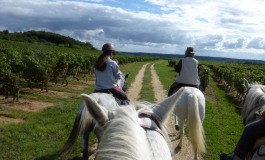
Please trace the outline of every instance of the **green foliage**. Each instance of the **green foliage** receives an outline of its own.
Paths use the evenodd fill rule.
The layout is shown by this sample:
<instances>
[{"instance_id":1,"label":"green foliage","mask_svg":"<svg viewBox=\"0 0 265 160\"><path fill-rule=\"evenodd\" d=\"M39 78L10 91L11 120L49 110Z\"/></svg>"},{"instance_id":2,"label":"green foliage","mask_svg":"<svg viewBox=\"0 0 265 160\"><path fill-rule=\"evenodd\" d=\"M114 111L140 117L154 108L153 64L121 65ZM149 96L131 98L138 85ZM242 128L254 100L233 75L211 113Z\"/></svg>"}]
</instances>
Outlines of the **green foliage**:
<instances>
[{"instance_id":1,"label":"green foliage","mask_svg":"<svg viewBox=\"0 0 265 160\"><path fill-rule=\"evenodd\" d=\"M77 45L73 48L60 47L53 45L48 45L45 43L31 43L8 41L4 40L0 40L0 59L4 63L0 64L0 85L2 86L4 81L7 82L11 74L16 76L18 80L26 80L28 83L28 87L32 88L33 87L46 86L49 81L53 81L57 83L59 78L63 78L63 83L69 84L68 83L67 77L72 76L77 80L80 79L77 77L82 74L86 76L93 73L93 65L100 53L100 51L91 48L87 48L77 47L82 45ZM120 65L129 63L134 62L142 62L157 59L153 57L142 57L136 56L117 53L114 57L119 60ZM48 37L52 38L53 40L57 40L59 35L55 35L50 33L40 32L30 32L25 35L38 35L43 38ZM3 36L10 33L1 33ZM52 37L57 36L57 39ZM15 36L12 33L11 36Z\"/></svg>"},{"instance_id":2,"label":"green foliage","mask_svg":"<svg viewBox=\"0 0 265 160\"><path fill-rule=\"evenodd\" d=\"M0 39L7 40L15 41L20 42L24 42L37 43L54 44L61 47L76 48L80 49L82 48L91 49L95 49L91 44L87 42L88 43L81 42L69 37L63 36L59 34L49 32L41 31L29 31L21 33L9 33L8 30L7 30L0 32Z\"/></svg>"},{"instance_id":3,"label":"green foliage","mask_svg":"<svg viewBox=\"0 0 265 160\"><path fill-rule=\"evenodd\" d=\"M140 99L138 100L148 101L150 102L154 102L155 100L155 98L153 90L151 75L151 70L150 66L152 65L148 64L146 67L146 69L144 75L143 83L144 85L142 87L140 94Z\"/></svg>"},{"instance_id":4,"label":"green foliage","mask_svg":"<svg viewBox=\"0 0 265 160\"><path fill-rule=\"evenodd\" d=\"M168 66L173 67L176 65L176 60L172 59L171 59L169 60L168 61Z\"/></svg>"},{"instance_id":5,"label":"green foliage","mask_svg":"<svg viewBox=\"0 0 265 160\"><path fill-rule=\"evenodd\" d=\"M212 69L215 79L220 83L225 85L226 89L230 92L236 91L236 97L240 104L242 101L245 90L244 86L243 85L243 78L247 79L250 83L259 83L264 85L265 80L264 82L265 76L264 74L265 70L265 65L263 64L248 64L232 63L228 63L208 62L207 66L208 65L212 67Z\"/></svg>"},{"instance_id":6,"label":"green foliage","mask_svg":"<svg viewBox=\"0 0 265 160\"><path fill-rule=\"evenodd\" d=\"M210 68L204 65L200 65L200 73L199 75L201 83L200 85L202 86L202 89L204 92L209 83L210 75Z\"/></svg>"}]
</instances>

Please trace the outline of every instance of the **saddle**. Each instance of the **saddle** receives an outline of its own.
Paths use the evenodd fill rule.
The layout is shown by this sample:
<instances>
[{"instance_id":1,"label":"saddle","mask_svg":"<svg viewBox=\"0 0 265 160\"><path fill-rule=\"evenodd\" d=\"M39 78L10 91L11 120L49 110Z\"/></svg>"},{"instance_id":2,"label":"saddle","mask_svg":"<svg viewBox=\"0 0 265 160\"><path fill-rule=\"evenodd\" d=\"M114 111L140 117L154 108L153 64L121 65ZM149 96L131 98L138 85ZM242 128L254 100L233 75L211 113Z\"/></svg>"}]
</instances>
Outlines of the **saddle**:
<instances>
[{"instance_id":1,"label":"saddle","mask_svg":"<svg viewBox=\"0 0 265 160\"><path fill-rule=\"evenodd\" d=\"M101 93L112 94L112 95L117 103L119 104L117 105L129 105L129 100L122 100L114 96L110 91L111 90L105 89L101 90L94 90L94 93Z\"/></svg>"},{"instance_id":2,"label":"saddle","mask_svg":"<svg viewBox=\"0 0 265 160\"><path fill-rule=\"evenodd\" d=\"M158 131L156 132L160 133L164 138L163 132L161 130L161 126L159 122L157 120L152 114L148 113L141 113L140 115L139 113L139 118L141 118L140 125L142 127L146 129Z\"/></svg>"}]
</instances>

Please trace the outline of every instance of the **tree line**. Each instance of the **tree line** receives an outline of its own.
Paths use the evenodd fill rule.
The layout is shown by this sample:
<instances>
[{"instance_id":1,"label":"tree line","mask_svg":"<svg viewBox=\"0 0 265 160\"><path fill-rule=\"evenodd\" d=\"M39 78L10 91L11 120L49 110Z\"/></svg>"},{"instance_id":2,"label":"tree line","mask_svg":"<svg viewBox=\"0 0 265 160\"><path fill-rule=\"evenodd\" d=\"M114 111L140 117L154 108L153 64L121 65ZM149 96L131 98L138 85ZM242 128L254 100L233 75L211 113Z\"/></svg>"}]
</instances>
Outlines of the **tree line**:
<instances>
[{"instance_id":1,"label":"tree line","mask_svg":"<svg viewBox=\"0 0 265 160\"><path fill-rule=\"evenodd\" d=\"M38 43L43 43L51 45L61 46L71 48L82 48L94 50L97 49L93 47L91 43L87 42L82 42L74 39L70 37L68 37L58 34L50 32L42 31L37 31L31 30L33 31L19 32L9 33L9 31L8 30L4 30L0 32L0 39L5 40L21 42Z\"/></svg>"}]
</instances>

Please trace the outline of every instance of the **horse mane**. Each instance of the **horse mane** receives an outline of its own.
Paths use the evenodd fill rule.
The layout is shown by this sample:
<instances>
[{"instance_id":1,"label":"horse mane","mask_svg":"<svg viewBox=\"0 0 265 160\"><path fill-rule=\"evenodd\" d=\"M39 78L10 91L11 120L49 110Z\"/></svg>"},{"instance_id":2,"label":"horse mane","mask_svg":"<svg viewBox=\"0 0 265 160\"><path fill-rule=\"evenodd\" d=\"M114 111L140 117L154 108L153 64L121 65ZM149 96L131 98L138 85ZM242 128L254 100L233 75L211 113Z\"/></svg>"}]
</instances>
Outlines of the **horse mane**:
<instances>
[{"instance_id":1,"label":"horse mane","mask_svg":"<svg viewBox=\"0 0 265 160\"><path fill-rule=\"evenodd\" d=\"M241 114L245 121L248 122L254 118L255 118L255 112L261 108L265 103L265 86L257 83L252 83L250 87L245 98L244 103L243 105Z\"/></svg>"},{"instance_id":2,"label":"horse mane","mask_svg":"<svg viewBox=\"0 0 265 160\"><path fill-rule=\"evenodd\" d=\"M120 107L115 111L113 119L106 123L104 127L105 129L96 154L96 159L120 159L137 160L142 159L151 160L152 155L154 154L150 148L150 146L146 132L139 124L139 120L138 115L141 111L148 110L153 106L151 105L147 105L143 103L136 103L129 106L131 107L125 106L127 107ZM140 109L137 111L134 109L136 108Z\"/></svg>"},{"instance_id":3,"label":"horse mane","mask_svg":"<svg viewBox=\"0 0 265 160\"><path fill-rule=\"evenodd\" d=\"M117 109L115 114L115 118L110 120L105 127L106 128L104 132L100 143L97 152L96 158L101 159L114 159L118 157L121 159L136 159L134 160L140 159L151 154L146 148L148 144L144 130L139 126L137 119L137 112L129 107L124 107Z\"/></svg>"}]
</instances>

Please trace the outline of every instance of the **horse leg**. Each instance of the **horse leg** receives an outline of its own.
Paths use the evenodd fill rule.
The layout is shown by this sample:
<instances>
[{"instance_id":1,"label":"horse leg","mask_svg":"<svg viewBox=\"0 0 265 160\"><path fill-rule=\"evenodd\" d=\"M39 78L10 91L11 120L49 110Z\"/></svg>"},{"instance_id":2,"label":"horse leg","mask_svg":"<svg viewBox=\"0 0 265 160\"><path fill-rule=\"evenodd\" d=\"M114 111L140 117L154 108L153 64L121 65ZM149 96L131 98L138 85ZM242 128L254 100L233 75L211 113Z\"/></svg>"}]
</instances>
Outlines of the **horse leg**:
<instances>
[{"instance_id":1,"label":"horse leg","mask_svg":"<svg viewBox=\"0 0 265 160\"><path fill-rule=\"evenodd\" d=\"M199 160L198 156L197 149L195 149L194 154L194 160Z\"/></svg>"},{"instance_id":2,"label":"horse leg","mask_svg":"<svg viewBox=\"0 0 265 160\"><path fill-rule=\"evenodd\" d=\"M183 121L178 121L179 123L179 136L180 140L178 145L177 148L181 149L182 147L183 138L184 134L184 125Z\"/></svg>"},{"instance_id":3,"label":"horse leg","mask_svg":"<svg viewBox=\"0 0 265 160\"><path fill-rule=\"evenodd\" d=\"M177 118L177 116L175 116L175 127L176 131L179 131L179 126Z\"/></svg>"},{"instance_id":4,"label":"horse leg","mask_svg":"<svg viewBox=\"0 0 265 160\"><path fill-rule=\"evenodd\" d=\"M89 138L90 132L91 132L93 127L89 126L83 134L82 137L82 152L83 158L84 160L88 160L89 156L88 150L89 144Z\"/></svg>"}]
</instances>

